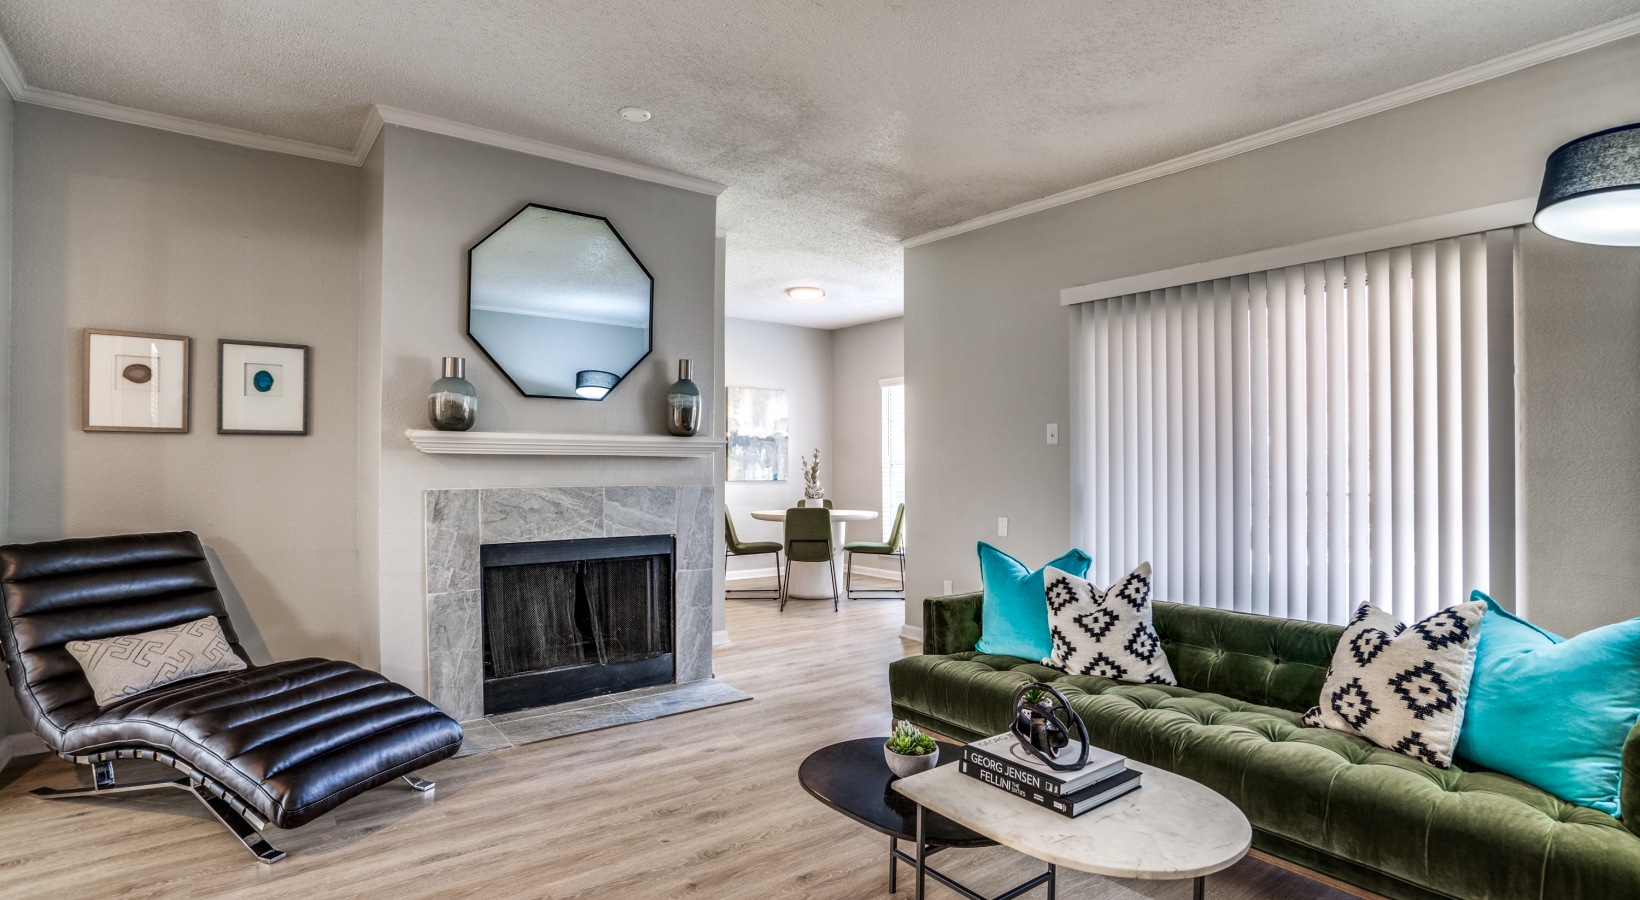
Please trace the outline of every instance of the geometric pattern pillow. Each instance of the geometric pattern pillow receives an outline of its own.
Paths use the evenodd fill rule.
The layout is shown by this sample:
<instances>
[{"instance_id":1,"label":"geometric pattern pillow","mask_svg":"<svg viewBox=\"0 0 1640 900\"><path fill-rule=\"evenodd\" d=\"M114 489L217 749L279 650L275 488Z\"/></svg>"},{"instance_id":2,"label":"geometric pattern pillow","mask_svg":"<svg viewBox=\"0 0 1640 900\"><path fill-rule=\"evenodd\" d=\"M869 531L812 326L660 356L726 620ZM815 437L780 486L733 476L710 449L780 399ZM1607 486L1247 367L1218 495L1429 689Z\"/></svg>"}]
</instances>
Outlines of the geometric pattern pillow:
<instances>
[{"instance_id":1,"label":"geometric pattern pillow","mask_svg":"<svg viewBox=\"0 0 1640 900\"><path fill-rule=\"evenodd\" d=\"M115 701L180 680L212 673L246 669L246 663L235 654L226 640L216 616L207 616L185 624L134 635L68 642L66 647L79 663L92 687L98 707L105 707Z\"/></svg>"},{"instance_id":2,"label":"geometric pattern pillow","mask_svg":"<svg viewBox=\"0 0 1640 900\"><path fill-rule=\"evenodd\" d=\"M1392 614L1363 602L1344 631L1329 667L1318 708L1312 708L1304 717L1305 724L1361 736L1380 747L1407 755L1439 768L1450 768L1460 733L1485 606L1484 602L1469 602L1442 610L1408 627Z\"/></svg>"},{"instance_id":3,"label":"geometric pattern pillow","mask_svg":"<svg viewBox=\"0 0 1640 900\"><path fill-rule=\"evenodd\" d=\"M1103 591L1081 577L1050 567L1043 572L1053 652L1041 664L1072 674L1098 676L1125 682L1174 685L1178 684L1152 623L1151 596L1151 566L1147 561Z\"/></svg>"}]
</instances>

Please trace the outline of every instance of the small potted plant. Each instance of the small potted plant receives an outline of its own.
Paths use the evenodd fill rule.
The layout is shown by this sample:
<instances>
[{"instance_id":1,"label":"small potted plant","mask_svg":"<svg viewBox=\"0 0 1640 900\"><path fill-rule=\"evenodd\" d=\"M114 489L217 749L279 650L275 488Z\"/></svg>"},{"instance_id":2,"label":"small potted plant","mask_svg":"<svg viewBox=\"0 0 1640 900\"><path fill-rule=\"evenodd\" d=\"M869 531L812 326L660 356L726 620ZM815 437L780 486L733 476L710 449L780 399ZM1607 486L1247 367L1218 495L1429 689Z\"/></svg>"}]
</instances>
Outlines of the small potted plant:
<instances>
[{"instance_id":1,"label":"small potted plant","mask_svg":"<svg viewBox=\"0 0 1640 900\"><path fill-rule=\"evenodd\" d=\"M800 457L800 469L803 474L805 484L803 506L808 507L819 507L824 506L824 491L820 483L819 471L820 465L820 450L816 448L811 462L805 457Z\"/></svg>"},{"instance_id":2,"label":"small potted plant","mask_svg":"<svg viewBox=\"0 0 1640 900\"><path fill-rule=\"evenodd\" d=\"M932 769L938 763L938 746L933 739L909 722L900 721L885 745L884 752L887 764L896 777L905 777Z\"/></svg>"}]
</instances>

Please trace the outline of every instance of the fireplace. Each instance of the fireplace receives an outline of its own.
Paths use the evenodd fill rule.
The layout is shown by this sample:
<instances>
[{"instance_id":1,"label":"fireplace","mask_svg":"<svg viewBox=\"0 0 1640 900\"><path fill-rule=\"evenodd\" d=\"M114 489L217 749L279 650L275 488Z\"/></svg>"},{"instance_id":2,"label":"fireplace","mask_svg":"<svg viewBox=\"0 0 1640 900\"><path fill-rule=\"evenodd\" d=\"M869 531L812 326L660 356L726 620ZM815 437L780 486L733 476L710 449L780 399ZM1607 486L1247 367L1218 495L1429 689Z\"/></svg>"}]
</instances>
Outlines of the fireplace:
<instances>
[{"instance_id":1,"label":"fireplace","mask_svg":"<svg viewBox=\"0 0 1640 900\"><path fill-rule=\"evenodd\" d=\"M659 539L671 551L670 620L674 672L672 680L684 684L712 677L714 567L723 564L721 504L712 485L608 485L580 487L477 488L429 490L425 496L426 597L429 699L463 723L485 716L484 567L480 555L502 552L494 547L535 543L641 537Z\"/></svg>"},{"instance_id":2,"label":"fireplace","mask_svg":"<svg viewBox=\"0 0 1640 900\"><path fill-rule=\"evenodd\" d=\"M481 545L480 549L484 714L492 715L673 682L675 675L673 597L674 540L669 534L638 536Z\"/></svg>"}]
</instances>

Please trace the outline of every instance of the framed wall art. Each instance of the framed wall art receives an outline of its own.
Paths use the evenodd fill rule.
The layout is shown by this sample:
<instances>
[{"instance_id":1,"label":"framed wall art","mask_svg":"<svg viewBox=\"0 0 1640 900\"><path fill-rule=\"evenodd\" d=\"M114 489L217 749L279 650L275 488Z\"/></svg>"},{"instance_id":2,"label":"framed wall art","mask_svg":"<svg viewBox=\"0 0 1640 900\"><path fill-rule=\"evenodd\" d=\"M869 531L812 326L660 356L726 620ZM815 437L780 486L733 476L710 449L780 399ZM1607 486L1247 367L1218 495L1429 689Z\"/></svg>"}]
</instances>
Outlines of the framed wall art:
<instances>
[{"instance_id":1,"label":"framed wall art","mask_svg":"<svg viewBox=\"0 0 1640 900\"><path fill-rule=\"evenodd\" d=\"M310 386L309 371L310 347L303 345L221 339L219 343L218 402L218 434L305 435L309 434L309 408Z\"/></svg>"},{"instance_id":2,"label":"framed wall art","mask_svg":"<svg viewBox=\"0 0 1640 900\"><path fill-rule=\"evenodd\" d=\"M84 329L83 400L83 431L182 433L189 432L191 338L184 336L95 329Z\"/></svg>"},{"instance_id":3,"label":"framed wall art","mask_svg":"<svg viewBox=\"0 0 1640 900\"><path fill-rule=\"evenodd\" d=\"M780 482L789 480L788 461L789 426L786 395L784 390L737 387L727 387L727 481L747 481Z\"/></svg>"}]
</instances>

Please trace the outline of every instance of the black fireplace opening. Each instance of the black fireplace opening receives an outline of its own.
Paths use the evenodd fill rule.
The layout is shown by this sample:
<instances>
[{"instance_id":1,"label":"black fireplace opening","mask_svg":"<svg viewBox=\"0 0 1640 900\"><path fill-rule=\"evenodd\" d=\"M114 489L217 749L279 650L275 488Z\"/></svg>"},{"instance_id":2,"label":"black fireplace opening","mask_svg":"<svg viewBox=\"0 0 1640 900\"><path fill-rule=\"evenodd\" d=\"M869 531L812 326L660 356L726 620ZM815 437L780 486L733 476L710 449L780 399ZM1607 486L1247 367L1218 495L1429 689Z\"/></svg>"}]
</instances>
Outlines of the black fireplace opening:
<instances>
[{"instance_id":1,"label":"black fireplace opening","mask_svg":"<svg viewBox=\"0 0 1640 900\"><path fill-rule=\"evenodd\" d=\"M486 545L480 548L484 661L484 711L486 716L674 682L673 564L675 537L657 535Z\"/></svg>"}]
</instances>

